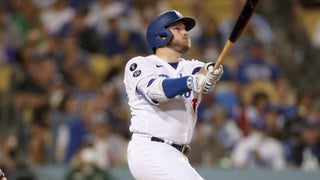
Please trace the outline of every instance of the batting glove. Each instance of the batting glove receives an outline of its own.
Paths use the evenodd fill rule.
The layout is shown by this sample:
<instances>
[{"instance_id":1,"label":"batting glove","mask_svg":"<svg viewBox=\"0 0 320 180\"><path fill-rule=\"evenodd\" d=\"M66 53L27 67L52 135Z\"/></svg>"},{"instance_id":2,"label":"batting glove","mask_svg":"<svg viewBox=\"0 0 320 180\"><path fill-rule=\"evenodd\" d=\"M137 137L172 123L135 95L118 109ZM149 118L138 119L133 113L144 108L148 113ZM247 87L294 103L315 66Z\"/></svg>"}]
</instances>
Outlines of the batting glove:
<instances>
[{"instance_id":1,"label":"batting glove","mask_svg":"<svg viewBox=\"0 0 320 180\"><path fill-rule=\"evenodd\" d=\"M189 76L187 80L187 84L188 88L198 93L202 92L203 87L206 79L206 76L203 74L197 74Z\"/></svg>"},{"instance_id":2,"label":"batting glove","mask_svg":"<svg viewBox=\"0 0 320 180\"><path fill-rule=\"evenodd\" d=\"M207 63L205 64L206 74L206 81L208 81L212 84L216 84L217 81L219 81L223 73L223 67L224 66L220 65L219 66L215 71L214 68L215 63Z\"/></svg>"},{"instance_id":3,"label":"batting glove","mask_svg":"<svg viewBox=\"0 0 320 180\"><path fill-rule=\"evenodd\" d=\"M204 84L202 89L202 93L207 94L209 94L213 92L215 88L216 83L215 85L215 83L211 83L211 82L206 80Z\"/></svg>"},{"instance_id":4,"label":"batting glove","mask_svg":"<svg viewBox=\"0 0 320 180\"><path fill-rule=\"evenodd\" d=\"M209 94L213 92L215 88L217 81L219 81L223 73L223 67L221 64L218 69L214 70L214 63L207 63L205 66L206 72L206 76L205 81L203 86L202 91L204 94Z\"/></svg>"}]
</instances>

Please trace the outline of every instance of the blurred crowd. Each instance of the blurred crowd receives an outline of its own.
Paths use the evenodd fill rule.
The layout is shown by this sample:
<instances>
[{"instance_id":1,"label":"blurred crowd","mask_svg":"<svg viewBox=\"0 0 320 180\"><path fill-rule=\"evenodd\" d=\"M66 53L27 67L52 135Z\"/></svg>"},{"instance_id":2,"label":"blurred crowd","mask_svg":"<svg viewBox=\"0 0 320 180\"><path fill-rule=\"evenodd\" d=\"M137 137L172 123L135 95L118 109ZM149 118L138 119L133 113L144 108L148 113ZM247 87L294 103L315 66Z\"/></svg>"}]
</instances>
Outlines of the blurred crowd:
<instances>
[{"instance_id":1,"label":"blurred crowd","mask_svg":"<svg viewBox=\"0 0 320 180\"><path fill-rule=\"evenodd\" d=\"M126 148L130 135L128 128L130 124L130 114L123 85L123 67L132 56L152 54L145 40L145 30L151 18L161 11L173 8L169 2L157 0L36 0L1 0L0 5L0 95L0 168L8 175L17 176L17 169L32 176L31 167L51 164L58 165L65 165L71 168L67 178L73 179L72 174L81 172L91 167L97 176L109 177L103 170L116 166L126 166ZM257 11L224 62L225 72L214 93L204 97L199 109L198 123L191 146L190 161L194 164L225 168L265 168L279 170L295 168L301 168L305 170L320 170L320 130L318 94L310 89L293 86L292 79L286 73L289 68L278 65L283 61L276 51L275 41L278 37L269 21ZM243 1L233 0L233 14L221 20L207 14L203 1L192 1L185 15L194 17L197 21L197 25L190 33L193 44L192 50L185 57L208 62L216 59L223 46L242 7Z\"/></svg>"}]
</instances>

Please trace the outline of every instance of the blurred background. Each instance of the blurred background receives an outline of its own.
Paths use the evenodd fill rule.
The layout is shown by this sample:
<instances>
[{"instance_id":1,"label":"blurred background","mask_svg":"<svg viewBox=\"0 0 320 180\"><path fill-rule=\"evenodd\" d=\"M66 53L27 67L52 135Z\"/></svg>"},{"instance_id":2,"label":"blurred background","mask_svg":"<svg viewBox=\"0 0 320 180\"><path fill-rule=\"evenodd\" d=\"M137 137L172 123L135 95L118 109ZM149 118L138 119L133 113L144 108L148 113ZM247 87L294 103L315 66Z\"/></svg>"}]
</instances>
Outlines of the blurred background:
<instances>
[{"instance_id":1,"label":"blurred background","mask_svg":"<svg viewBox=\"0 0 320 180\"><path fill-rule=\"evenodd\" d=\"M205 62L215 61L228 37L245 1L241 0L188 0L184 1L174 0L0 0L0 167L10 180L21 180L46 179L50 180L110 179L132 179L126 164L126 150L129 137L130 114L123 83L123 71L125 63L134 56L152 54L145 40L145 30L150 20L159 12L170 9L176 9L186 16L191 16L197 20L197 26L189 32L194 46L186 55L185 59L198 59ZM190 161L205 179L318 179L320 175L320 131L319 110L320 80L317 72L320 68L320 0L260 0L256 11L246 28L223 63L225 72L214 93L205 97L198 110L199 114L198 122L191 146Z\"/></svg>"}]
</instances>

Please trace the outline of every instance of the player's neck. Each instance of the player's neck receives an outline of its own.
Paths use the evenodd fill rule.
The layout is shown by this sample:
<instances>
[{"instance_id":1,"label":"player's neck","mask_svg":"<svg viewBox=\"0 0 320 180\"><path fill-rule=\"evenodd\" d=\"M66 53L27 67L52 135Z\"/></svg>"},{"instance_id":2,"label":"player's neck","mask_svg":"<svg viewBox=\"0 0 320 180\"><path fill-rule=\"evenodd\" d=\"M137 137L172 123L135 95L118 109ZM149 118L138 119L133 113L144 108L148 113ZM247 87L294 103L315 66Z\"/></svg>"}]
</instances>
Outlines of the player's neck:
<instances>
[{"instance_id":1,"label":"player's neck","mask_svg":"<svg viewBox=\"0 0 320 180\"><path fill-rule=\"evenodd\" d=\"M182 55L182 54L179 53L171 49L167 48L160 48L158 49L157 50L157 51L155 55L156 55L162 59L169 63L172 63L180 61L180 59Z\"/></svg>"}]
</instances>

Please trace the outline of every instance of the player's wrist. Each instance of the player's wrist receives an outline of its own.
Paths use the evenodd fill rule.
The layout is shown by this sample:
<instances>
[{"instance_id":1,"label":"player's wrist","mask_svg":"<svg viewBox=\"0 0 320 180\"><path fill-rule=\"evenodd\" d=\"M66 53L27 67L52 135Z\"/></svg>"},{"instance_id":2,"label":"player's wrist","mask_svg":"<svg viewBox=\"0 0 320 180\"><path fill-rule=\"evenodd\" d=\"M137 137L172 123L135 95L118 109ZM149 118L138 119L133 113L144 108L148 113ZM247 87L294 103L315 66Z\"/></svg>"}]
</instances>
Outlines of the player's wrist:
<instances>
[{"instance_id":1,"label":"player's wrist","mask_svg":"<svg viewBox=\"0 0 320 180\"><path fill-rule=\"evenodd\" d=\"M186 83L188 88L191 90L195 89L194 88L193 80L193 76L188 76Z\"/></svg>"},{"instance_id":2,"label":"player's wrist","mask_svg":"<svg viewBox=\"0 0 320 180\"><path fill-rule=\"evenodd\" d=\"M199 93L200 91L201 93L206 78L204 74L197 74L189 76L188 75L187 82L187 86L189 89Z\"/></svg>"}]
</instances>

